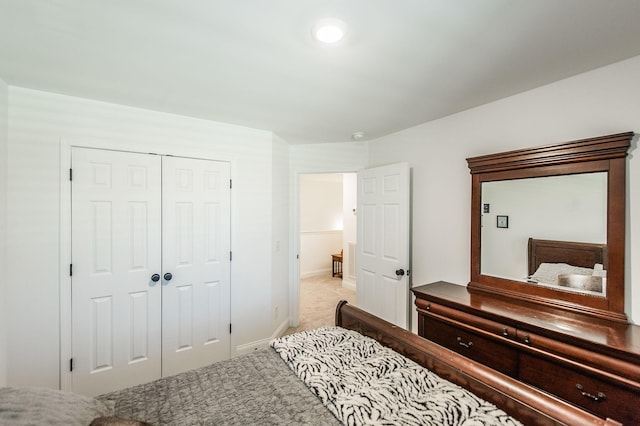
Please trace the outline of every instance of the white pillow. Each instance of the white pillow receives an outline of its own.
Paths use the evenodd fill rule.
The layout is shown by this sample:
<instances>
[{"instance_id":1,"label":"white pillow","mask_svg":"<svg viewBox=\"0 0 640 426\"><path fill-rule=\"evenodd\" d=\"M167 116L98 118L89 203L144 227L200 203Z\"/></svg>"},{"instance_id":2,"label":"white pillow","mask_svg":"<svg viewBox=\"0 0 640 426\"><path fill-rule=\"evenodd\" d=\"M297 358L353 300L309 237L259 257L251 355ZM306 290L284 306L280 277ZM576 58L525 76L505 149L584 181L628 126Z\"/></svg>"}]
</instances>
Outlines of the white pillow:
<instances>
[{"instance_id":1,"label":"white pillow","mask_svg":"<svg viewBox=\"0 0 640 426\"><path fill-rule=\"evenodd\" d=\"M593 273L593 269L574 266L564 263L541 263L537 270L529 279L532 281L549 284L558 284L558 275L563 274L589 275L590 277Z\"/></svg>"}]
</instances>

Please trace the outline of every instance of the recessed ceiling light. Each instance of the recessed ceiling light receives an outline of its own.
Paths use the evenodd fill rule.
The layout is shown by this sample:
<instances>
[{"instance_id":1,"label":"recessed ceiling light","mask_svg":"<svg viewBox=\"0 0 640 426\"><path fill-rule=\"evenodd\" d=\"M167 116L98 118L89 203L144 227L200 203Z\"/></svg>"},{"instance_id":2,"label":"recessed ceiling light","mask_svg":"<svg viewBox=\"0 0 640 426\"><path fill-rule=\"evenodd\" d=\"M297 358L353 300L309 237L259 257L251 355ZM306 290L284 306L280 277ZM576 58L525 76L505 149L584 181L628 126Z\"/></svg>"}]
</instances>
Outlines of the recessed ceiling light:
<instances>
[{"instance_id":1,"label":"recessed ceiling light","mask_svg":"<svg viewBox=\"0 0 640 426\"><path fill-rule=\"evenodd\" d=\"M336 43L343 39L346 33L346 27L345 23L337 19L329 18L331 19L325 19L318 21L312 30L312 34L315 39L323 43L330 44Z\"/></svg>"}]
</instances>

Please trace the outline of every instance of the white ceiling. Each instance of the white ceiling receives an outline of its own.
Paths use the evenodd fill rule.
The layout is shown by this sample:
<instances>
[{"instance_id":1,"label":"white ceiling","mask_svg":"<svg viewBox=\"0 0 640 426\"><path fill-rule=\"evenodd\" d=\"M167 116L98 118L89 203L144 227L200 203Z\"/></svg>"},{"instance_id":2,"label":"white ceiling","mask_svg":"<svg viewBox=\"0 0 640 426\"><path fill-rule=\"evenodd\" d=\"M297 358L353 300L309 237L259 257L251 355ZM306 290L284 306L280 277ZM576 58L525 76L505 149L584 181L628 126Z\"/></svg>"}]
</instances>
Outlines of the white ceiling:
<instances>
[{"instance_id":1,"label":"white ceiling","mask_svg":"<svg viewBox=\"0 0 640 426\"><path fill-rule=\"evenodd\" d=\"M0 0L0 76L7 84L270 130L292 143L348 141L354 131L364 131L372 139L640 54L640 0L187 0ZM348 24L347 38L337 46L321 46L310 38L310 30L317 18L336 17Z\"/></svg>"}]
</instances>

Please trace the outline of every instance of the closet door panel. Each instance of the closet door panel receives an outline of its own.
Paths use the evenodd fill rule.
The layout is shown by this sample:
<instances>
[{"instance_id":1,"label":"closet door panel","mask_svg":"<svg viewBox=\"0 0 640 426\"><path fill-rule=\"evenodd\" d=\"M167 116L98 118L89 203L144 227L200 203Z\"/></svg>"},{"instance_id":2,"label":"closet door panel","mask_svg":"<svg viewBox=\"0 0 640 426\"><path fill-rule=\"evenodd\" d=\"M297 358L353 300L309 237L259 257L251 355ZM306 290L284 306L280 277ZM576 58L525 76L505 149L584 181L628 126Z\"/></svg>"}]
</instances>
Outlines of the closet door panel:
<instances>
[{"instance_id":1,"label":"closet door panel","mask_svg":"<svg viewBox=\"0 0 640 426\"><path fill-rule=\"evenodd\" d=\"M150 277L161 270L161 162L159 156L74 147L72 151L72 260L73 264L72 285L72 319L73 391L94 395L130 386L159 377L161 365L161 291L159 283L153 282Z\"/></svg>"},{"instance_id":2,"label":"closet door panel","mask_svg":"<svg viewBox=\"0 0 640 426\"><path fill-rule=\"evenodd\" d=\"M209 364L229 357L230 351L229 325L230 321L230 187L230 165L225 162L169 157L163 159L163 275L163 377ZM167 272L172 275L167 280Z\"/></svg>"}]
</instances>

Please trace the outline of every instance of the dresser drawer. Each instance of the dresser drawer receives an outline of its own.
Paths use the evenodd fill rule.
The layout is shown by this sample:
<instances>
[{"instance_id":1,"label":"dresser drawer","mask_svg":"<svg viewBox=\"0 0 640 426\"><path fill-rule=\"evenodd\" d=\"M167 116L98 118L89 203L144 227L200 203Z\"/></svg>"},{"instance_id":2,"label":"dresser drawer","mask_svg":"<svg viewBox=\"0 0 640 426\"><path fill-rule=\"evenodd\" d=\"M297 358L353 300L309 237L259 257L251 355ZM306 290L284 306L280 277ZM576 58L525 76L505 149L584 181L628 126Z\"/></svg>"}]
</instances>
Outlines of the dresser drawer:
<instances>
[{"instance_id":1,"label":"dresser drawer","mask_svg":"<svg viewBox=\"0 0 640 426\"><path fill-rule=\"evenodd\" d=\"M421 313L421 328L423 329L424 337L467 357L494 369L511 376L515 376L517 372L517 364L518 360L516 350L491 339L483 337L466 329L429 316Z\"/></svg>"},{"instance_id":2,"label":"dresser drawer","mask_svg":"<svg viewBox=\"0 0 640 426\"><path fill-rule=\"evenodd\" d=\"M561 357L596 369L605 372L624 377L635 382L640 382L640 364L613 357L577 346L565 343L560 341L522 330L516 330L517 342L523 343L529 347L551 354L555 354Z\"/></svg>"},{"instance_id":3,"label":"dresser drawer","mask_svg":"<svg viewBox=\"0 0 640 426\"><path fill-rule=\"evenodd\" d=\"M467 326L479 329L487 333L494 334L501 337L509 339L515 339L517 334L515 327L510 326L497 322L486 319L477 315L471 314L452 308L439 304L428 301L417 301L420 312L428 316L443 319L446 321L462 323Z\"/></svg>"},{"instance_id":4,"label":"dresser drawer","mask_svg":"<svg viewBox=\"0 0 640 426\"><path fill-rule=\"evenodd\" d=\"M580 370L527 353L521 352L519 356L519 379L579 406L603 418L611 418L626 425L636 424L640 418L640 391L614 384L604 378L588 374Z\"/></svg>"}]
</instances>

